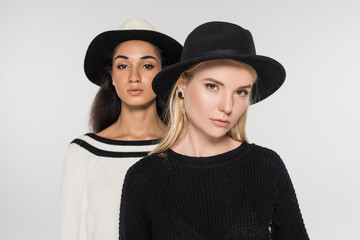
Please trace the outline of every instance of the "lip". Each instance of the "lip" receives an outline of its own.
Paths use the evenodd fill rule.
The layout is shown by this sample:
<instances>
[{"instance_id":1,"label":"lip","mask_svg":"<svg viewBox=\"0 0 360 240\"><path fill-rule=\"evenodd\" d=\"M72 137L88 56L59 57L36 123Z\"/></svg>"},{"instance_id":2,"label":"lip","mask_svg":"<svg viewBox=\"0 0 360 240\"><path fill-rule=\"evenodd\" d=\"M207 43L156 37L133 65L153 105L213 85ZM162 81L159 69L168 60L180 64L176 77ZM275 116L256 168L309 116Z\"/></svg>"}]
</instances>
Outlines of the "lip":
<instances>
[{"instance_id":1,"label":"lip","mask_svg":"<svg viewBox=\"0 0 360 240\"><path fill-rule=\"evenodd\" d=\"M132 87L127 90L127 91L130 95L135 96L140 95L143 91L143 89L136 87Z\"/></svg>"},{"instance_id":2,"label":"lip","mask_svg":"<svg viewBox=\"0 0 360 240\"><path fill-rule=\"evenodd\" d=\"M231 122L225 119L212 119L211 117L210 121L211 120L213 124L219 127L227 127L230 123Z\"/></svg>"}]
</instances>

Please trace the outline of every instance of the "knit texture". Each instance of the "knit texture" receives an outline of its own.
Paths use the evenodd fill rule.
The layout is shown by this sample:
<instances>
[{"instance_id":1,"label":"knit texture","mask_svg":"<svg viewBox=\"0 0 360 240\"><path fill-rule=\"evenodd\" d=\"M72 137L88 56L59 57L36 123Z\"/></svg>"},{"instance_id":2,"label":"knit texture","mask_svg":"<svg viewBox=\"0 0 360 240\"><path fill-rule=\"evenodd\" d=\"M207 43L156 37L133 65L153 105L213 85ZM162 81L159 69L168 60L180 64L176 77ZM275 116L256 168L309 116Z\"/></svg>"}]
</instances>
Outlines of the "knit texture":
<instances>
[{"instance_id":1,"label":"knit texture","mask_svg":"<svg viewBox=\"0 0 360 240\"><path fill-rule=\"evenodd\" d=\"M69 146L64 165L62 185L61 214L61 240L113 240L118 239L119 215L119 209L122 186L125 174L129 167L156 147L158 141L118 141L102 138L94 134L86 134L74 140Z\"/></svg>"},{"instance_id":2,"label":"knit texture","mask_svg":"<svg viewBox=\"0 0 360 240\"><path fill-rule=\"evenodd\" d=\"M267 240L271 239L282 240L309 239L302 218L293 186L283 162L274 151L252 144L242 143L239 147L231 151L211 157L193 157L185 156L168 149L166 158L152 155L141 160L129 169L124 182L120 215L120 239L125 240L206 240L236 239L247 240Z\"/></svg>"}]
</instances>

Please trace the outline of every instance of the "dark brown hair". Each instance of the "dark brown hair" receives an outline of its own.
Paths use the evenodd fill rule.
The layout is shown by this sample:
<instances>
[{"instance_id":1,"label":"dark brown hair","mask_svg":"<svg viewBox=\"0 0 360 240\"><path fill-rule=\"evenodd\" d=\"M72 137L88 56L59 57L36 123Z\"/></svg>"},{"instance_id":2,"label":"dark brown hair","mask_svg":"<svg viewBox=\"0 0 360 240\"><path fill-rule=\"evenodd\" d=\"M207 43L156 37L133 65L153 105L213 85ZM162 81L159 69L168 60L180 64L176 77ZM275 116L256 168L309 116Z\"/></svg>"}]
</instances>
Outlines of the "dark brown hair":
<instances>
[{"instance_id":1,"label":"dark brown hair","mask_svg":"<svg viewBox=\"0 0 360 240\"><path fill-rule=\"evenodd\" d=\"M89 123L92 132L97 133L103 130L108 127L115 122L116 122L119 117L121 110L121 101L117 95L115 88L112 84L111 70L112 68L112 59L114 54L120 43L115 47L113 52L108 56L108 64L104 69L101 75L100 88L95 97L91 108L90 119ZM163 112L164 112L164 103L157 98L157 110L158 114L164 123L166 123ZM166 57L163 54L161 50L157 46L153 45L157 54L161 57L162 68L164 68L168 65Z\"/></svg>"}]
</instances>

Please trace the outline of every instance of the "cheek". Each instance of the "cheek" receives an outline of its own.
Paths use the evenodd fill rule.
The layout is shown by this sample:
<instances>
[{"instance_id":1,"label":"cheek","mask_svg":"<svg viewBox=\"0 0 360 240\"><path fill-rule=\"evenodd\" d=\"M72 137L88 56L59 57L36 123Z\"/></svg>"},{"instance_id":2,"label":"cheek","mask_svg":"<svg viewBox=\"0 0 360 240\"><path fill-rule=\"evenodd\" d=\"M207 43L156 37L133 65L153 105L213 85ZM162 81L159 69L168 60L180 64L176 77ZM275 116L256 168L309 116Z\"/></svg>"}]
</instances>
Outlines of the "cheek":
<instances>
[{"instance_id":1,"label":"cheek","mask_svg":"<svg viewBox=\"0 0 360 240\"><path fill-rule=\"evenodd\" d=\"M142 85L153 92L152 87L152 82L157 73L161 70L157 69L153 71L151 71L143 70L145 71L141 73L141 79Z\"/></svg>"},{"instance_id":2,"label":"cheek","mask_svg":"<svg viewBox=\"0 0 360 240\"><path fill-rule=\"evenodd\" d=\"M126 81L126 75L123 73L116 71L112 73L111 78L112 76L112 80L115 84L116 82L116 85L124 84Z\"/></svg>"},{"instance_id":3,"label":"cheek","mask_svg":"<svg viewBox=\"0 0 360 240\"><path fill-rule=\"evenodd\" d=\"M249 101L243 100L244 101L240 101L236 106L234 106L233 114L234 112L234 118L239 119L245 111L247 108L249 104Z\"/></svg>"},{"instance_id":4,"label":"cheek","mask_svg":"<svg viewBox=\"0 0 360 240\"><path fill-rule=\"evenodd\" d=\"M127 81L125 79L124 74L116 73L111 75L112 79L112 83L114 86L117 94L120 99L123 94L124 94L124 91L126 88Z\"/></svg>"},{"instance_id":5,"label":"cheek","mask_svg":"<svg viewBox=\"0 0 360 240\"><path fill-rule=\"evenodd\" d=\"M156 76L157 72L155 71L145 71L141 73L141 77L143 81L152 81L152 79Z\"/></svg>"},{"instance_id":6,"label":"cheek","mask_svg":"<svg viewBox=\"0 0 360 240\"><path fill-rule=\"evenodd\" d=\"M186 97L184 98L185 104L185 110L190 114L194 116L198 116L198 118L208 117L209 114L216 108L214 105L215 101L214 96L212 96L198 88L199 89L192 90L185 93Z\"/></svg>"},{"instance_id":7,"label":"cheek","mask_svg":"<svg viewBox=\"0 0 360 240\"><path fill-rule=\"evenodd\" d=\"M153 80L157 73L158 72L147 72L149 73L144 73L142 76L142 83L147 84L145 85L149 85L151 86Z\"/></svg>"},{"instance_id":8,"label":"cheek","mask_svg":"<svg viewBox=\"0 0 360 240\"><path fill-rule=\"evenodd\" d=\"M116 83L114 87L115 87L116 95L117 93L118 98L123 99L125 99L123 98L127 95L126 94L124 90L125 88L118 83Z\"/></svg>"}]
</instances>

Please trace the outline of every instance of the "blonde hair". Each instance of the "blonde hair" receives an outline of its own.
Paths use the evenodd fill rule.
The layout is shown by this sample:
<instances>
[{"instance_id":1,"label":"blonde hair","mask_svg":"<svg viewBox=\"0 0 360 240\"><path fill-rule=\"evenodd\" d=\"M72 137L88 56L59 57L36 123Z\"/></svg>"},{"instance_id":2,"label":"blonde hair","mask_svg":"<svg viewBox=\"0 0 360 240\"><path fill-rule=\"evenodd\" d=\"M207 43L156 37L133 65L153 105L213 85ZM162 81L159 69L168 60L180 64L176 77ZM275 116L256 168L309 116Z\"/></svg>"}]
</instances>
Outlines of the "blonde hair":
<instances>
[{"instance_id":1,"label":"blonde hair","mask_svg":"<svg viewBox=\"0 0 360 240\"><path fill-rule=\"evenodd\" d=\"M191 79L196 71L204 62L201 62L190 67L183 72L178 79L175 84L170 94L169 103L165 113L169 120L167 128L165 135L162 139L159 144L154 150L149 153L149 155L153 154L157 154L164 155L164 152L172 146L178 139L182 132L187 126L187 119L184 106L184 101L177 96L177 90L179 81L185 79ZM228 136L237 141L244 142L248 142L245 129L248 109L247 107L241 116L232 128L225 134ZM253 78L254 82L253 87L250 93L250 104L255 98L254 94L256 94L255 84L258 77L257 73L253 67L241 61L237 61L244 69L248 71Z\"/></svg>"}]
</instances>

